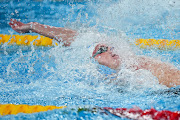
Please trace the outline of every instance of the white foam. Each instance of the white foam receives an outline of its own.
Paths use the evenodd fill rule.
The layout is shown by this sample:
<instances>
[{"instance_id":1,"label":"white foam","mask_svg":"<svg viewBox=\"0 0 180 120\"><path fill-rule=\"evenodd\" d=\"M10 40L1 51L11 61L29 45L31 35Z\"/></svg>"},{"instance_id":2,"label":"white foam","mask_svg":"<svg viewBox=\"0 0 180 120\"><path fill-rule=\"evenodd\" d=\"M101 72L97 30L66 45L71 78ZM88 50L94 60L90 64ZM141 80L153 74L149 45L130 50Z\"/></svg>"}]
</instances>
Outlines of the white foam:
<instances>
[{"instance_id":1,"label":"white foam","mask_svg":"<svg viewBox=\"0 0 180 120\"><path fill-rule=\"evenodd\" d=\"M121 1L114 2L110 1L102 2L98 5L97 6L97 11L99 14L99 23L102 25L116 29L126 31L133 29L137 29L140 27L146 26L150 24L156 24L163 28L167 27L173 29L179 26L179 19L180 15L179 13L180 3L179 1L169 0L153 0L149 1L139 0L119 0Z\"/></svg>"}]
</instances>

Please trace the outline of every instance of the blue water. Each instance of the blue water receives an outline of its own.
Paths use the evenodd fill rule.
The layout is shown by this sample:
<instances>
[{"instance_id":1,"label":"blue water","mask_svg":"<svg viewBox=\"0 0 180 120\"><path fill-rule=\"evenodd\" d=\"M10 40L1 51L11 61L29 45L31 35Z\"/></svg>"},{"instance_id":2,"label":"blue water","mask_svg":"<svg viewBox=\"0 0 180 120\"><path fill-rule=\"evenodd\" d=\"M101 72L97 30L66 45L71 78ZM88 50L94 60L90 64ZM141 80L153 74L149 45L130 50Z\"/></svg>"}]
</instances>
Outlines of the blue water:
<instances>
[{"instance_id":1,"label":"blue water","mask_svg":"<svg viewBox=\"0 0 180 120\"><path fill-rule=\"evenodd\" d=\"M180 39L180 13L178 1L162 0L148 2L132 0L122 1L115 0L109 1L87 1L75 2L71 1L65 2L56 2L45 0L40 2L36 1L23 1L9 0L9 1L0 1L0 34L18 34L9 27L8 23L11 18L19 19L23 22L38 22L44 24L60 27L67 27L82 32L86 39L80 40L72 47L68 48L60 47L42 47L10 46L0 45L0 104L6 104L10 103L15 104L42 105L51 105L60 106L65 105L69 107L62 110L55 110L31 114L24 114L1 116L0 119L121 119L112 115L107 115L99 113L83 112L77 112L79 107L85 107L89 108L97 106L102 107L121 107L130 108L137 106L143 109L149 109L153 107L158 110L163 110L180 111L180 98L179 85L175 88L166 88L159 85L152 87L145 86L141 88L132 86L125 88L124 87L106 83L113 77L107 76L115 71L100 65L93 60L89 59L88 52L81 42L91 41L92 39L89 35L85 34L85 31L94 31L118 36L118 33L122 31L130 38L129 42L133 42L133 38L149 38ZM180 50L173 51L149 50L142 50L135 47L134 49L136 54L145 55L160 59L163 61L172 63L180 69ZM81 47L74 47L78 44ZM34 32L29 34L36 35ZM145 80L149 78L141 78Z\"/></svg>"}]
</instances>

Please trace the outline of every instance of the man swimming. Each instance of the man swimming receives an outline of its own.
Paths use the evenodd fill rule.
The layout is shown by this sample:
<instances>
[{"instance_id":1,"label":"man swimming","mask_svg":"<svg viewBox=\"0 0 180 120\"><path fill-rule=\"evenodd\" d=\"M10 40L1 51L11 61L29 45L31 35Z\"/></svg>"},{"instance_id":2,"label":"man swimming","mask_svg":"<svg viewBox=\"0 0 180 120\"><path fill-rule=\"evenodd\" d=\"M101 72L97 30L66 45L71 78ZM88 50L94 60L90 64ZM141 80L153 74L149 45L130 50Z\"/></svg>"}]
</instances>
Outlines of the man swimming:
<instances>
[{"instance_id":1,"label":"man swimming","mask_svg":"<svg viewBox=\"0 0 180 120\"><path fill-rule=\"evenodd\" d=\"M134 55L132 56L127 57L123 57L119 55L112 52L113 47L111 47L105 44L100 43L96 45L92 54L92 57L96 60L97 60L99 64L104 65L108 67L116 70L120 68L121 65L125 63L125 65L128 69L136 71L142 69L150 71L154 76L158 78L160 84L166 85L168 87L174 87L178 85L180 85L180 70L179 70L171 64L162 62L163 61L156 60L152 58L141 56ZM74 38L79 34L74 30L58 27L54 27L37 23L38 22L32 22L25 24L21 22L14 19L11 19L9 24L12 28L14 30L19 33L23 33L34 32L42 35L56 40L59 42L63 43L64 46L70 46L71 44L75 39ZM124 62L129 60L129 58L137 62L132 63L126 62Z\"/></svg>"}]
</instances>

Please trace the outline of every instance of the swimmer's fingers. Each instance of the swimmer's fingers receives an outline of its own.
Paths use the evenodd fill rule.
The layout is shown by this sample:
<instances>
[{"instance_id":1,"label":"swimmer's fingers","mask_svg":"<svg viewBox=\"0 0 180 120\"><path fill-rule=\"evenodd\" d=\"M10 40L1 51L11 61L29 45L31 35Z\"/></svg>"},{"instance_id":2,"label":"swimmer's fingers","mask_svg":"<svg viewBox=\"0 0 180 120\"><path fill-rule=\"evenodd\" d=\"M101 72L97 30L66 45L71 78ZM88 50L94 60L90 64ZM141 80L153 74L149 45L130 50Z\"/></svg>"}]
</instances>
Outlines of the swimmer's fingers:
<instances>
[{"instance_id":1,"label":"swimmer's fingers","mask_svg":"<svg viewBox=\"0 0 180 120\"><path fill-rule=\"evenodd\" d=\"M21 22L14 19L11 19L9 24L12 28L14 30L19 33L25 33L29 32L30 28L30 25L29 24L25 24Z\"/></svg>"},{"instance_id":2,"label":"swimmer's fingers","mask_svg":"<svg viewBox=\"0 0 180 120\"><path fill-rule=\"evenodd\" d=\"M10 22L9 24L12 29L19 33L21 33L21 31L17 30L14 24Z\"/></svg>"},{"instance_id":3,"label":"swimmer's fingers","mask_svg":"<svg viewBox=\"0 0 180 120\"><path fill-rule=\"evenodd\" d=\"M18 26L21 26L25 24L21 22L16 20L17 19L10 19L10 23L15 24Z\"/></svg>"},{"instance_id":4,"label":"swimmer's fingers","mask_svg":"<svg viewBox=\"0 0 180 120\"><path fill-rule=\"evenodd\" d=\"M16 27L14 25L14 22L12 18L9 23L9 24L12 28Z\"/></svg>"},{"instance_id":5,"label":"swimmer's fingers","mask_svg":"<svg viewBox=\"0 0 180 120\"><path fill-rule=\"evenodd\" d=\"M14 26L11 22L9 23L10 27L14 28Z\"/></svg>"}]
</instances>

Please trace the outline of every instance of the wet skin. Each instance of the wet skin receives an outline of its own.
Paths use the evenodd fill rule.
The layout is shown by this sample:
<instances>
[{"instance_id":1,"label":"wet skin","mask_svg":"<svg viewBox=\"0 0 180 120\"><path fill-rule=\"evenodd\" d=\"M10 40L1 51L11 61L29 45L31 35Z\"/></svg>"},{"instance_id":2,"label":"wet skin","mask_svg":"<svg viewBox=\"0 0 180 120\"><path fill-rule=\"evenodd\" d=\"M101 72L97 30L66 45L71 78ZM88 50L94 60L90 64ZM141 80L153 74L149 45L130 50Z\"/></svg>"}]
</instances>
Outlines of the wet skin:
<instances>
[{"instance_id":1,"label":"wet skin","mask_svg":"<svg viewBox=\"0 0 180 120\"><path fill-rule=\"evenodd\" d=\"M151 58L139 56L134 56L133 58L130 56L126 58L119 56L116 54L114 54L114 52L111 47L110 47L105 44L98 44L95 48L94 52L92 53L92 57L96 60L101 64L113 69L118 69L122 64L126 63L127 68L135 70L142 69L150 71L152 74L158 78L160 84L164 84L168 87L173 87L177 85L180 85L180 70L168 63L167 63ZM64 46L70 46L73 41L74 41L74 37L78 35L77 31L65 28L49 26L47 25L40 24L36 22L32 22L25 24L21 22L14 19L11 19L9 24L12 28L14 30L19 33L26 33L31 31L32 32L37 33L42 35L56 40L59 42L63 43ZM132 58L136 61L132 65L131 62L125 62ZM97 52L99 49L103 52L98 52L98 55ZM104 50L100 47L104 45Z\"/></svg>"},{"instance_id":2,"label":"wet skin","mask_svg":"<svg viewBox=\"0 0 180 120\"><path fill-rule=\"evenodd\" d=\"M99 49L99 48L104 47L108 47L107 51L100 54L98 54L93 58L99 62L97 63L104 65L113 69L118 69L118 68L120 65L120 59L118 55L113 53L112 47L110 47L104 44L99 44L95 47L95 51L94 49L92 56L94 56Z\"/></svg>"}]
</instances>

